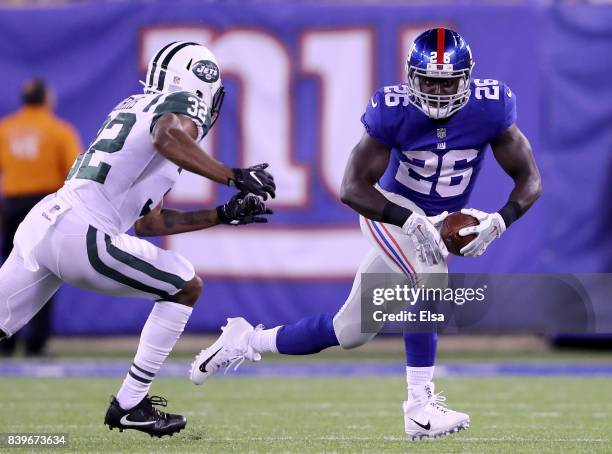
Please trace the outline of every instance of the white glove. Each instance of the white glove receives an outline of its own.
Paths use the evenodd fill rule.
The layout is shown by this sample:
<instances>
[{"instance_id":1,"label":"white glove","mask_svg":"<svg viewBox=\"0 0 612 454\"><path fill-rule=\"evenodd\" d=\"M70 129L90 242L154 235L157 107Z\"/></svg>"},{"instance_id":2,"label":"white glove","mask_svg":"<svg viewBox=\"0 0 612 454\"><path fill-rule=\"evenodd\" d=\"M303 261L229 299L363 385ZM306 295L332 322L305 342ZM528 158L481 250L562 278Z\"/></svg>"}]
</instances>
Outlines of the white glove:
<instances>
[{"instance_id":1,"label":"white glove","mask_svg":"<svg viewBox=\"0 0 612 454\"><path fill-rule=\"evenodd\" d=\"M440 231L442 224L447 217L449 216L449 212L445 211L437 215L427 217L427 220L434 225L435 228L439 231Z\"/></svg>"},{"instance_id":2,"label":"white glove","mask_svg":"<svg viewBox=\"0 0 612 454\"><path fill-rule=\"evenodd\" d=\"M448 255L448 252L437 229L444 219L448 215L448 211L436 216L428 217L413 212L408 218L402 227L403 232L407 234L413 241L419 260L429 266L432 266L443 262Z\"/></svg>"},{"instance_id":3,"label":"white glove","mask_svg":"<svg viewBox=\"0 0 612 454\"><path fill-rule=\"evenodd\" d=\"M460 253L465 256L478 256L482 255L491 243L505 232L506 228L505 222L499 213L488 213L474 209L462 209L460 213L474 217L479 220L479 225L463 228L457 233L461 236L467 236L473 234L478 235L474 239L460 250Z\"/></svg>"}]
</instances>

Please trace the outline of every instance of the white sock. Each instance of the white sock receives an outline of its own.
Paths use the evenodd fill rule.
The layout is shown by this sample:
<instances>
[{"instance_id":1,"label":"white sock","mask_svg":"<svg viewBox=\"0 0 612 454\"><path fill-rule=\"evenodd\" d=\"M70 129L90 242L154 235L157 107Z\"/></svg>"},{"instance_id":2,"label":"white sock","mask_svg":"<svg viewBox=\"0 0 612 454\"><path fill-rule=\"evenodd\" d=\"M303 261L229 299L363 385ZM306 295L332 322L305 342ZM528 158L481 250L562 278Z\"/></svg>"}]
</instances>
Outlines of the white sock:
<instances>
[{"instance_id":1,"label":"white sock","mask_svg":"<svg viewBox=\"0 0 612 454\"><path fill-rule=\"evenodd\" d=\"M255 351L259 353L268 352L278 353L276 345L276 339L277 333L281 326L276 327L271 329L263 330L256 330L254 331L250 340L250 345Z\"/></svg>"},{"instance_id":2,"label":"white sock","mask_svg":"<svg viewBox=\"0 0 612 454\"><path fill-rule=\"evenodd\" d=\"M414 367L406 366L406 377L408 386L408 390L409 398L411 394L416 396L425 392L424 387L428 384L433 380L434 370L435 366L427 367Z\"/></svg>"},{"instance_id":3,"label":"white sock","mask_svg":"<svg viewBox=\"0 0 612 454\"><path fill-rule=\"evenodd\" d=\"M192 308L178 303L162 301L155 304L142 330L138 349L131 367L117 395L117 399L121 407L126 410L134 407L145 397L155 376L180 336L192 312Z\"/></svg>"}]
</instances>

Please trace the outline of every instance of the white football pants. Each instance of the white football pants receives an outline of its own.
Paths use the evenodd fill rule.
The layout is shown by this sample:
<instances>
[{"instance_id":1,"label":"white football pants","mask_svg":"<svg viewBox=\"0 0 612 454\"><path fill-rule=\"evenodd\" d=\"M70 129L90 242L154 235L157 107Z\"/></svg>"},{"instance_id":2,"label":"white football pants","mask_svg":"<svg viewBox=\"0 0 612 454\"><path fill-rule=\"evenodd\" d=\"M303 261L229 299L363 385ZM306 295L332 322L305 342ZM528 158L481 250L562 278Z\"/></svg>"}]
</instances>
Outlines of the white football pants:
<instances>
[{"instance_id":1,"label":"white football pants","mask_svg":"<svg viewBox=\"0 0 612 454\"><path fill-rule=\"evenodd\" d=\"M335 334L342 348L348 349L357 347L364 344L373 338L378 333L363 333L361 325L361 313L362 273L401 273L413 279L422 273L429 273L444 274L448 273L447 263L442 263L432 266L428 266L419 260L412 239L398 227L394 225L373 221L360 216L360 225L362 233L368 240L373 247L361 264L356 274L350 294L344 304L335 316L333 321ZM387 199L418 213L424 214L422 210L405 198L379 189ZM439 279L435 280L434 286L440 287ZM427 287L428 283L421 279L420 283ZM379 332L384 324L382 321L378 327Z\"/></svg>"},{"instance_id":2,"label":"white football pants","mask_svg":"<svg viewBox=\"0 0 612 454\"><path fill-rule=\"evenodd\" d=\"M10 336L14 334L36 314L64 282L85 289L111 295L138 297L156 300L170 300L196 275L193 266L182 256L174 252L161 249L149 242L126 234L108 235L87 224L69 209L52 225L41 220L54 199L47 197L32 210L20 226L28 235L19 235L21 244L16 241L15 246L9 257L0 269L0 329ZM34 271L31 264L24 261L25 256L30 257L26 261L36 263L38 269ZM22 244L35 237L36 244Z\"/></svg>"}]
</instances>

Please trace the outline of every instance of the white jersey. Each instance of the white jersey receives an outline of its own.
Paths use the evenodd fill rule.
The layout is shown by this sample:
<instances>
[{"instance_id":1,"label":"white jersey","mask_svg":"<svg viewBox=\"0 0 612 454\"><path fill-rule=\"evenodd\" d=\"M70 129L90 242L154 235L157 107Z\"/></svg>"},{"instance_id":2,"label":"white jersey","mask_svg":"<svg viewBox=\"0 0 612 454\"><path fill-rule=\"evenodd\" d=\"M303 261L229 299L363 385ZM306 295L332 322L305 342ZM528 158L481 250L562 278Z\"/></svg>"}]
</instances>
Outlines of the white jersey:
<instances>
[{"instance_id":1,"label":"white jersey","mask_svg":"<svg viewBox=\"0 0 612 454\"><path fill-rule=\"evenodd\" d=\"M197 141L202 139L210 126L209 108L198 98L187 91L161 94L146 94L130 96L114 108L103 124L88 150L79 156L58 194L67 200L79 217L100 230L110 234L124 233L140 218L160 203L165 194L173 187L182 169L157 152L152 143L151 130L161 115L170 112L188 116L195 122L199 131Z\"/></svg>"}]
</instances>

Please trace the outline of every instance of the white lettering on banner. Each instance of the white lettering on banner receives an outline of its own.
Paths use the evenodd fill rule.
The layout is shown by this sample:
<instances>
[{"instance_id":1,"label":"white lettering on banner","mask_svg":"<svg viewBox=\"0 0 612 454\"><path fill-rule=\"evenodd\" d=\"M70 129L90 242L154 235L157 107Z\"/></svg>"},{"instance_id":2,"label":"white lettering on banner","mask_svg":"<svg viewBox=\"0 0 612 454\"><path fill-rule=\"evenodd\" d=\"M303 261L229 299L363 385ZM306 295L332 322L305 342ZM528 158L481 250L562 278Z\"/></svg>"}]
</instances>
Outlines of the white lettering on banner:
<instances>
[{"instance_id":1,"label":"white lettering on banner","mask_svg":"<svg viewBox=\"0 0 612 454\"><path fill-rule=\"evenodd\" d=\"M262 228L248 228L219 227L212 229L167 237L165 241L168 248L180 253L193 263L198 273L208 277L279 278L297 279L346 278L353 276L370 247L358 228L315 229L284 229L267 226ZM249 252L246 260L245 251Z\"/></svg>"},{"instance_id":2,"label":"white lettering on banner","mask_svg":"<svg viewBox=\"0 0 612 454\"><path fill-rule=\"evenodd\" d=\"M337 197L348 156L364 130L359 120L375 88L375 49L374 32L366 27L328 30L306 29L301 33L298 51L292 56L284 43L264 29L233 28L223 32L217 32L205 26L166 26L144 29L141 36L141 68L144 72L148 61L160 47L172 41L185 40L200 42L210 47L218 58L223 78L238 80L240 89L233 101L238 103L238 162L244 166L268 161L277 183L277 199L272 205L284 207L308 207L311 196L310 181L319 173L323 185ZM228 229L223 227L166 238L166 244L192 261L199 272L211 276L245 276L267 278L300 278L351 277L369 247L356 226L348 228L305 226L298 229L267 226L262 228ZM293 86L297 75L319 78L321 113L317 130L311 133L320 138L316 157L320 170L296 162L293 131L295 119ZM170 203L209 204L215 200L215 184L184 171L175 188L169 195ZM410 41L426 27L417 27L403 31L399 48L402 54L397 62L403 62L409 48L404 45L409 36ZM215 155L215 136L205 138L204 147L207 152ZM243 260L245 250L258 261Z\"/></svg>"},{"instance_id":3,"label":"white lettering on banner","mask_svg":"<svg viewBox=\"0 0 612 454\"><path fill-rule=\"evenodd\" d=\"M374 90L374 39L372 29L336 29L311 31L304 33L301 38L301 57L302 71L320 78L321 101L322 109L319 124L321 141L320 160L323 182L330 192L338 197L344 170L349 154L364 132L359 118Z\"/></svg>"},{"instance_id":4,"label":"white lettering on banner","mask_svg":"<svg viewBox=\"0 0 612 454\"><path fill-rule=\"evenodd\" d=\"M229 75L239 78L242 86L239 108L242 130L238 132L242 137L241 144L242 162L243 166L266 162L270 163L277 187L277 198L269 205L276 206L305 206L308 201L308 174L305 168L292 162L293 149L291 127L292 112L290 99L291 77L291 63L290 56L283 43L266 31L236 29L217 36L214 42L214 49L220 65L222 75Z\"/></svg>"}]
</instances>

